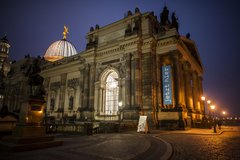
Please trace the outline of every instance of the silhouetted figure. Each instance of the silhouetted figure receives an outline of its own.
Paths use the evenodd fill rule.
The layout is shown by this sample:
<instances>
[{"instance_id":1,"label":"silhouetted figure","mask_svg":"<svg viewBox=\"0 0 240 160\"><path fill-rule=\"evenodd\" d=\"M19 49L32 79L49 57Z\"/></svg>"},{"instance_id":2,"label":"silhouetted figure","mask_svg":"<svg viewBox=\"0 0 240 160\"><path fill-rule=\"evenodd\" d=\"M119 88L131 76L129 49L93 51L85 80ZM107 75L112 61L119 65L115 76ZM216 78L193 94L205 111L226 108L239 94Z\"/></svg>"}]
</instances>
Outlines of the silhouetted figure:
<instances>
[{"instance_id":1,"label":"silhouetted figure","mask_svg":"<svg viewBox=\"0 0 240 160\"><path fill-rule=\"evenodd\" d=\"M222 121L220 120L218 120L218 127L220 131L221 129Z\"/></svg>"},{"instance_id":2,"label":"silhouetted figure","mask_svg":"<svg viewBox=\"0 0 240 160\"><path fill-rule=\"evenodd\" d=\"M178 30L178 21L177 23L178 19L176 16L175 12L173 12L171 17L172 21L171 28L176 28L177 32Z\"/></svg>"},{"instance_id":3,"label":"silhouetted figure","mask_svg":"<svg viewBox=\"0 0 240 160\"><path fill-rule=\"evenodd\" d=\"M135 14L138 13L140 13L140 11L138 7L136 7L135 10Z\"/></svg>"},{"instance_id":4,"label":"silhouetted figure","mask_svg":"<svg viewBox=\"0 0 240 160\"><path fill-rule=\"evenodd\" d=\"M39 75L39 74L41 71L39 64L39 60L37 59L35 59L29 67L28 67L26 72L25 75L26 76L28 77L28 83L30 86L30 96L38 97L42 97L44 94L43 85L42 87L44 78Z\"/></svg>"},{"instance_id":5,"label":"silhouetted figure","mask_svg":"<svg viewBox=\"0 0 240 160\"><path fill-rule=\"evenodd\" d=\"M186 36L186 38L190 39L190 33L187 33Z\"/></svg>"},{"instance_id":6,"label":"silhouetted figure","mask_svg":"<svg viewBox=\"0 0 240 160\"><path fill-rule=\"evenodd\" d=\"M165 6L162 13L161 12L160 19L161 20L160 23L162 25L169 25L170 23L169 18L168 20L169 12L166 6Z\"/></svg>"}]
</instances>

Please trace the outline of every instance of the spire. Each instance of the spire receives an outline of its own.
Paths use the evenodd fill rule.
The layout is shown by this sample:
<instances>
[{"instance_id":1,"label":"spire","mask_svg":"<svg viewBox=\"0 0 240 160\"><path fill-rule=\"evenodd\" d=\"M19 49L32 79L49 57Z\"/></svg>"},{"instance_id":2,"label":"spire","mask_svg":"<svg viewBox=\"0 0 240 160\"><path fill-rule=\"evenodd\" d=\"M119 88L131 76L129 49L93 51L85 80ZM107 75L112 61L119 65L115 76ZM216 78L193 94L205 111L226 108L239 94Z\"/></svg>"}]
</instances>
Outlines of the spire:
<instances>
[{"instance_id":1,"label":"spire","mask_svg":"<svg viewBox=\"0 0 240 160\"><path fill-rule=\"evenodd\" d=\"M67 35L69 32L68 31L68 27L64 25L64 30L62 34L63 34L63 39L66 40Z\"/></svg>"}]
</instances>

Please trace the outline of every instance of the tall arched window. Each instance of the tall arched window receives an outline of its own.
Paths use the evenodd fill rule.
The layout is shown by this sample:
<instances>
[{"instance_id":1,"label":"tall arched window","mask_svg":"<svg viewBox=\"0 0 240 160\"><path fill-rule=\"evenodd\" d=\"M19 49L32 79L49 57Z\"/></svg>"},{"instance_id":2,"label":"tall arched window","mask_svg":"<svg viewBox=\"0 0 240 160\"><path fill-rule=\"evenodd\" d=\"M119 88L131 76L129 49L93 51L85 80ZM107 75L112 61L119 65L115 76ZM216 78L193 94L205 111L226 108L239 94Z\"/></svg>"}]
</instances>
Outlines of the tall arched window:
<instances>
[{"instance_id":1,"label":"tall arched window","mask_svg":"<svg viewBox=\"0 0 240 160\"><path fill-rule=\"evenodd\" d=\"M118 80L118 74L114 71L109 74L106 79L106 90L105 107L105 111L104 111L106 115L116 115L118 110L118 99L119 93Z\"/></svg>"}]
</instances>

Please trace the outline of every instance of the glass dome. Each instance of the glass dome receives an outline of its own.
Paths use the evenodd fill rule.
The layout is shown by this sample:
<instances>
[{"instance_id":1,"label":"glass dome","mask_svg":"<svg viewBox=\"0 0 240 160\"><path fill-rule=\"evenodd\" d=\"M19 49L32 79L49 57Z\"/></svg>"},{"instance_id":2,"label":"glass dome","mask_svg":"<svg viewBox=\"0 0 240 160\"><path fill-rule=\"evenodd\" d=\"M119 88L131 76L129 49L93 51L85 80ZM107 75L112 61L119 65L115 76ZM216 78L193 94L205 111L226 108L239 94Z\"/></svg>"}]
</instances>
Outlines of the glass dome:
<instances>
[{"instance_id":1,"label":"glass dome","mask_svg":"<svg viewBox=\"0 0 240 160\"><path fill-rule=\"evenodd\" d=\"M65 39L61 39L63 40L59 40L51 44L47 50L44 56L45 59L49 61L56 61L62 59L62 58L71 56L77 54L77 52L74 46L69 42Z\"/></svg>"}]
</instances>

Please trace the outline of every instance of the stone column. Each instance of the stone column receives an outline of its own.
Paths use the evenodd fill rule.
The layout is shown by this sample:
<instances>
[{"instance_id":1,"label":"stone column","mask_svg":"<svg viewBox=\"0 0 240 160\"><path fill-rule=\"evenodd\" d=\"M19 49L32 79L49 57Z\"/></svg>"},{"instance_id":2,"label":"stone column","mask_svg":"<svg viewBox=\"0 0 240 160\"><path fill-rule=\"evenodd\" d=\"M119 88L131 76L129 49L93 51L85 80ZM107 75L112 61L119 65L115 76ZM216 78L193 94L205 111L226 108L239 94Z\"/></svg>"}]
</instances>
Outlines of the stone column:
<instances>
[{"instance_id":1,"label":"stone column","mask_svg":"<svg viewBox=\"0 0 240 160\"><path fill-rule=\"evenodd\" d=\"M94 92L94 100L95 98L94 103L94 110L97 112L99 112L99 108L100 102L99 104L100 100L100 82L96 82L94 86L95 91Z\"/></svg>"},{"instance_id":2,"label":"stone column","mask_svg":"<svg viewBox=\"0 0 240 160\"><path fill-rule=\"evenodd\" d=\"M121 81L121 86L120 90L121 90L119 94L121 93L121 95L122 99L121 97L122 104L122 108L124 108L126 103L125 100L126 96L125 98L126 93L125 95L126 88L125 85L125 78L122 78Z\"/></svg>"},{"instance_id":3,"label":"stone column","mask_svg":"<svg viewBox=\"0 0 240 160\"><path fill-rule=\"evenodd\" d=\"M122 79L119 77L118 83L119 89L118 101L120 102L120 100L123 104L123 102L122 98L123 100L122 95ZM119 111L119 108L118 109Z\"/></svg>"},{"instance_id":4,"label":"stone column","mask_svg":"<svg viewBox=\"0 0 240 160\"><path fill-rule=\"evenodd\" d=\"M201 111L199 110L200 108L199 103L200 105L199 99L198 84L197 80L198 76L196 71L195 70L192 74L193 76L192 85L193 89L192 87L193 91L193 100L194 108L197 112Z\"/></svg>"},{"instance_id":5,"label":"stone column","mask_svg":"<svg viewBox=\"0 0 240 160\"><path fill-rule=\"evenodd\" d=\"M59 106L60 104L59 108L64 108L64 104L66 96L65 98L66 86L67 73L63 73L65 74L61 74L61 79L60 94L60 100L59 98L60 103Z\"/></svg>"},{"instance_id":6,"label":"stone column","mask_svg":"<svg viewBox=\"0 0 240 160\"><path fill-rule=\"evenodd\" d=\"M203 89L202 82L203 80L201 76L199 76L198 79L199 95L200 98L203 94ZM205 109L204 102L202 101L200 101L201 107L200 108L200 112L203 114L205 114Z\"/></svg>"},{"instance_id":7,"label":"stone column","mask_svg":"<svg viewBox=\"0 0 240 160\"><path fill-rule=\"evenodd\" d=\"M135 64L135 68L134 66L135 70L135 83L132 84L135 85L135 94L133 93L135 97L135 103L134 101L135 107L140 107L140 98L141 100L140 93L140 86L141 82L140 75L140 53L138 52L136 52L134 56L133 62L134 60Z\"/></svg>"},{"instance_id":8,"label":"stone column","mask_svg":"<svg viewBox=\"0 0 240 160\"><path fill-rule=\"evenodd\" d=\"M54 110L57 111L58 107L59 109L60 101L60 89L57 89L56 94L56 99L54 107Z\"/></svg>"},{"instance_id":9,"label":"stone column","mask_svg":"<svg viewBox=\"0 0 240 160\"><path fill-rule=\"evenodd\" d=\"M126 57L126 71L125 86L125 92L126 90L125 99L125 107L129 108L130 106L131 108L131 54L129 53L125 55Z\"/></svg>"},{"instance_id":10,"label":"stone column","mask_svg":"<svg viewBox=\"0 0 240 160\"><path fill-rule=\"evenodd\" d=\"M95 73L95 64L93 63L90 64L89 77L89 108L92 109L94 108L94 85L95 75L94 77Z\"/></svg>"},{"instance_id":11,"label":"stone column","mask_svg":"<svg viewBox=\"0 0 240 160\"><path fill-rule=\"evenodd\" d=\"M83 103L84 93L84 76L85 78L84 73L84 68L79 68L80 74L79 82L80 81L79 83L80 93L79 97L80 95L79 100L79 107L83 107Z\"/></svg>"},{"instance_id":12,"label":"stone column","mask_svg":"<svg viewBox=\"0 0 240 160\"><path fill-rule=\"evenodd\" d=\"M185 88L184 86L185 90L185 99L186 107L189 112L192 112L193 110L193 97L192 93L191 80L191 66L189 62L184 62L184 74Z\"/></svg>"},{"instance_id":13,"label":"stone column","mask_svg":"<svg viewBox=\"0 0 240 160\"><path fill-rule=\"evenodd\" d=\"M88 64L86 64L84 69L83 80L83 108L88 108L89 106L89 75L90 75L89 73L90 69L90 65Z\"/></svg>"},{"instance_id":14,"label":"stone column","mask_svg":"<svg viewBox=\"0 0 240 160\"><path fill-rule=\"evenodd\" d=\"M179 72L180 68L179 70L180 65L179 62L179 54L175 53L172 55L173 63L173 71L174 75L173 73L174 89L174 102L175 106L173 107L177 108L181 108L180 101L180 80L179 76L180 78Z\"/></svg>"},{"instance_id":15,"label":"stone column","mask_svg":"<svg viewBox=\"0 0 240 160\"><path fill-rule=\"evenodd\" d=\"M74 98L75 103L74 101L74 105L75 104L73 108L74 108L75 111L78 109L79 105L80 89L79 84L77 85L75 90L76 90Z\"/></svg>"},{"instance_id":16,"label":"stone column","mask_svg":"<svg viewBox=\"0 0 240 160\"><path fill-rule=\"evenodd\" d=\"M157 100L158 106L159 108L163 108L164 106L163 107L162 94L162 66L163 58L161 56L157 55L157 65L156 63L157 70L157 74L156 72L157 76L156 78L157 80Z\"/></svg>"}]
</instances>

